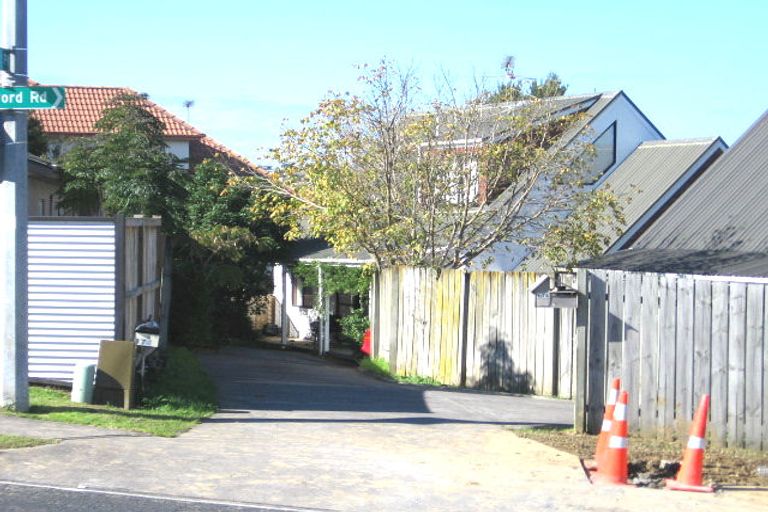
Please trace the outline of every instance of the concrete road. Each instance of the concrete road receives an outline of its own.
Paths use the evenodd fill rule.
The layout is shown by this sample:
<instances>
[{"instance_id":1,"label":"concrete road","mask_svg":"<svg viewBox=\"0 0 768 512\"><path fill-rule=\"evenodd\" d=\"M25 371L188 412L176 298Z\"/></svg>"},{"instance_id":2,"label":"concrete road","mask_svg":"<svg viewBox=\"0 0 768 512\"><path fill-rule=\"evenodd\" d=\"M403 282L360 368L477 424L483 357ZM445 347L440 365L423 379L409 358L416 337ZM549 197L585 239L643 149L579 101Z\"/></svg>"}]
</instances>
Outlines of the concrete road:
<instances>
[{"instance_id":1,"label":"concrete road","mask_svg":"<svg viewBox=\"0 0 768 512\"><path fill-rule=\"evenodd\" d=\"M222 411L198 427L174 440L127 435L105 436L104 432L84 427L62 433L66 440L58 445L0 452L0 480L54 484L62 487L100 489L201 498L267 506L286 506L348 511L363 510L621 510L647 512L648 508L712 510L765 510L768 494L733 492L716 497L619 487L592 487L587 481L576 458L514 435L514 428L530 425L558 425L570 423L572 404L566 401L404 386L372 379L351 368L299 353L231 348L201 357L219 386ZM14 427L34 436L34 421L0 417L0 432Z\"/></svg>"}]
</instances>

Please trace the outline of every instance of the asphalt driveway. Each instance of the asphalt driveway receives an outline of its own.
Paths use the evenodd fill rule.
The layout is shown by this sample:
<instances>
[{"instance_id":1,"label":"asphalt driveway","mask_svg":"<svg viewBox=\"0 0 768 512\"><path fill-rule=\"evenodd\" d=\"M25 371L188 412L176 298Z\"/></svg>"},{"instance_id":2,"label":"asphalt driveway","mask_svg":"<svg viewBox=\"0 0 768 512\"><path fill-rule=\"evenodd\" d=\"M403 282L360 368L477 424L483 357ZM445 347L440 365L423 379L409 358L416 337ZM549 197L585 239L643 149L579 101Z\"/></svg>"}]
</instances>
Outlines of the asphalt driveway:
<instances>
[{"instance_id":1,"label":"asphalt driveway","mask_svg":"<svg viewBox=\"0 0 768 512\"><path fill-rule=\"evenodd\" d=\"M649 508L695 508L705 510L759 509L766 503L734 495L716 498L630 488L590 486L575 458L513 434L513 429L528 425L568 425L573 405L567 401L398 385L373 379L350 367L293 352L232 348L201 356L204 364L219 385L222 411L201 425L175 439L163 439L64 425L57 434L51 424L0 416L0 432L21 431L33 436L37 430L66 440L56 445L0 452L0 480L74 488L191 497L231 502L330 510L628 510L645 512Z\"/></svg>"},{"instance_id":2,"label":"asphalt driveway","mask_svg":"<svg viewBox=\"0 0 768 512\"><path fill-rule=\"evenodd\" d=\"M323 361L310 354L275 350L228 349L220 352L202 355L201 359L209 374L217 382L222 412L211 421L290 423L368 423L427 425L434 424L460 424L530 426L535 425L568 426L572 425L573 407L571 401L542 399L528 396L515 396L421 386L399 385L376 379L359 371L356 366L331 360Z\"/></svg>"}]
</instances>

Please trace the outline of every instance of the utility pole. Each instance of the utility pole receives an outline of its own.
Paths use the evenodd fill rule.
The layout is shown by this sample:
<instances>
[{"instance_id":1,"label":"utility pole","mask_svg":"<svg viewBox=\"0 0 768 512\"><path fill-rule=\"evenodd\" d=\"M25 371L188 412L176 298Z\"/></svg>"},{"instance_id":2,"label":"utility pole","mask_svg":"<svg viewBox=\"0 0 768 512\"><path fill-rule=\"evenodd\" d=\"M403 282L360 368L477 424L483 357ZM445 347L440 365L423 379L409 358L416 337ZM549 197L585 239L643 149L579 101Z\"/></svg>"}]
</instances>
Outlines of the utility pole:
<instances>
[{"instance_id":1,"label":"utility pole","mask_svg":"<svg viewBox=\"0 0 768 512\"><path fill-rule=\"evenodd\" d=\"M0 356L0 406L7 406L19 411L26 411L29 407L28 376L28 309L28 294L27 228L28 220L27 197L27 113L22 110L4 110L0 116L2 123L2 156L0 160ZM27 86L27 0L2 0L2 32L0 43L3 49L10 50L10 66L0 73L0 83L1 87Z\"/></svg>"}]
</instances>

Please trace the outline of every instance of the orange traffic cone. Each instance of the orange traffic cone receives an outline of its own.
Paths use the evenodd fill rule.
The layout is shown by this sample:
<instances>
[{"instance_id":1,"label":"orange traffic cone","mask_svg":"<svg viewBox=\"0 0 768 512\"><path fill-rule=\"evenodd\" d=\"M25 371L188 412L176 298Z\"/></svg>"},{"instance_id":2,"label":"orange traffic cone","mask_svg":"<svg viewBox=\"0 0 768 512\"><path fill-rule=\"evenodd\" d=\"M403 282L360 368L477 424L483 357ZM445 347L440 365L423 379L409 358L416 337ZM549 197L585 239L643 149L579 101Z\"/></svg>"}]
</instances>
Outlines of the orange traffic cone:
<instances>
[{"instance_id":1,"label":"orange traffic cone","mask_svg":"<svg viewBox=\"0 0 768 512\"><path fill-rule=\"evenodd\" d=\"M627 391L621 391L614 410L609 440L601 460L599 462L600 466L596 475L598 483L615 484L626 484L628 476L628 427L626 416L628 397Z\"/></svg>"},{"instance_id":2,"label":"orange traffic cone","mask_svg":"<svg viewBox=\"0 0 768 512\"><path fill-rule=\"evenodd\" d=\"M711 486L702 486L702 475L704 452L706 443L705 439L706 425L709 403L709 395L705 394L701 399L690 429L689 438L680 469L675 479L666 479L666 487L672 490L677 490L701 492L715 492Z\"/></svg>"},{"instance_id":3,"label":"orange traffic cone","mask_svg":"<svg viewBox=\"0 0 768 512\"><path fill-rule=\"evenodd\" d=\"M598 468L600 467L602 458L605 452L610 436L611 429L615 406L619 395L621 382L619 378L614 378L608 396L602 425L596 448L595 460Z\"/></svg>"},{"instance_id":4,"label":"orange traffic cone","mask_svg":"<svg viewBox=\"0 0 768 512\"><path fill-rule=\"evenodd\" d=\"M620 378L613 379L607 398L605 410L601 429L596 446L595 457L593 461L585 462L585 467L591 471L597 471L600 466L602 457L610 437L611 425L614 410L620 389Z\"/></svg>"}]
</instances>

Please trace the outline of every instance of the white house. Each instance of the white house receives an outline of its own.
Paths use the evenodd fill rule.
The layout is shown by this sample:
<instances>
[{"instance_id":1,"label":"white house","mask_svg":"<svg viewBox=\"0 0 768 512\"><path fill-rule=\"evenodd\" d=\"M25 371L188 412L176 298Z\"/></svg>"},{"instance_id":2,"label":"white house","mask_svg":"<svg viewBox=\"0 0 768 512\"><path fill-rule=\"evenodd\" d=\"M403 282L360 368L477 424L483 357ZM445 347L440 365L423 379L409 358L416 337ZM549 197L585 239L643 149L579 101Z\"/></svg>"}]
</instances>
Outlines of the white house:
<instances>
[{"instance_id":1,"label":"white house","mask_svg":"<svg viewBox=\"0 0 768 512\"><path fill-rule=\"evenodd\" d=\"M556 109L564 114L582 114L578 121L561 136L561 143L566 145L587 139L595 149L592 172L596 179L591 187L600 187L617 168L645 141L663 140L664 136L623 91L616 91L585 95L559 97L550 99L552 109ZM528 250L512 242L502 242L495 245L475 259L469 266L469 270L491 270L506 271L519 270L528 260L530 255Z\"/></svg>"},{"instance_id":2,"label":"white house","mask_svg":"<svg viewBox=\"0 0 768 512\"><path fill-rule=\"evenodd\" d=\"M360 253L351 258L337 253L325 241L317 239L309 239L296 242L292 245L287 261L276 265L273 270L274 288L273 294L276 302L274 323L280 326L283 340L290 338L307 339L312 335L311 323L319 321L320 350L326 353L330 348L330 318L346 316L355 306L355 297L347 294L328 295L317 289L308 287L298 278L290 272L290 265L299 262L349 266L358 267L374 261L367 253ZM326 302L321 314L316 307L318 297Z\"/></svg>"}]
</instances>

